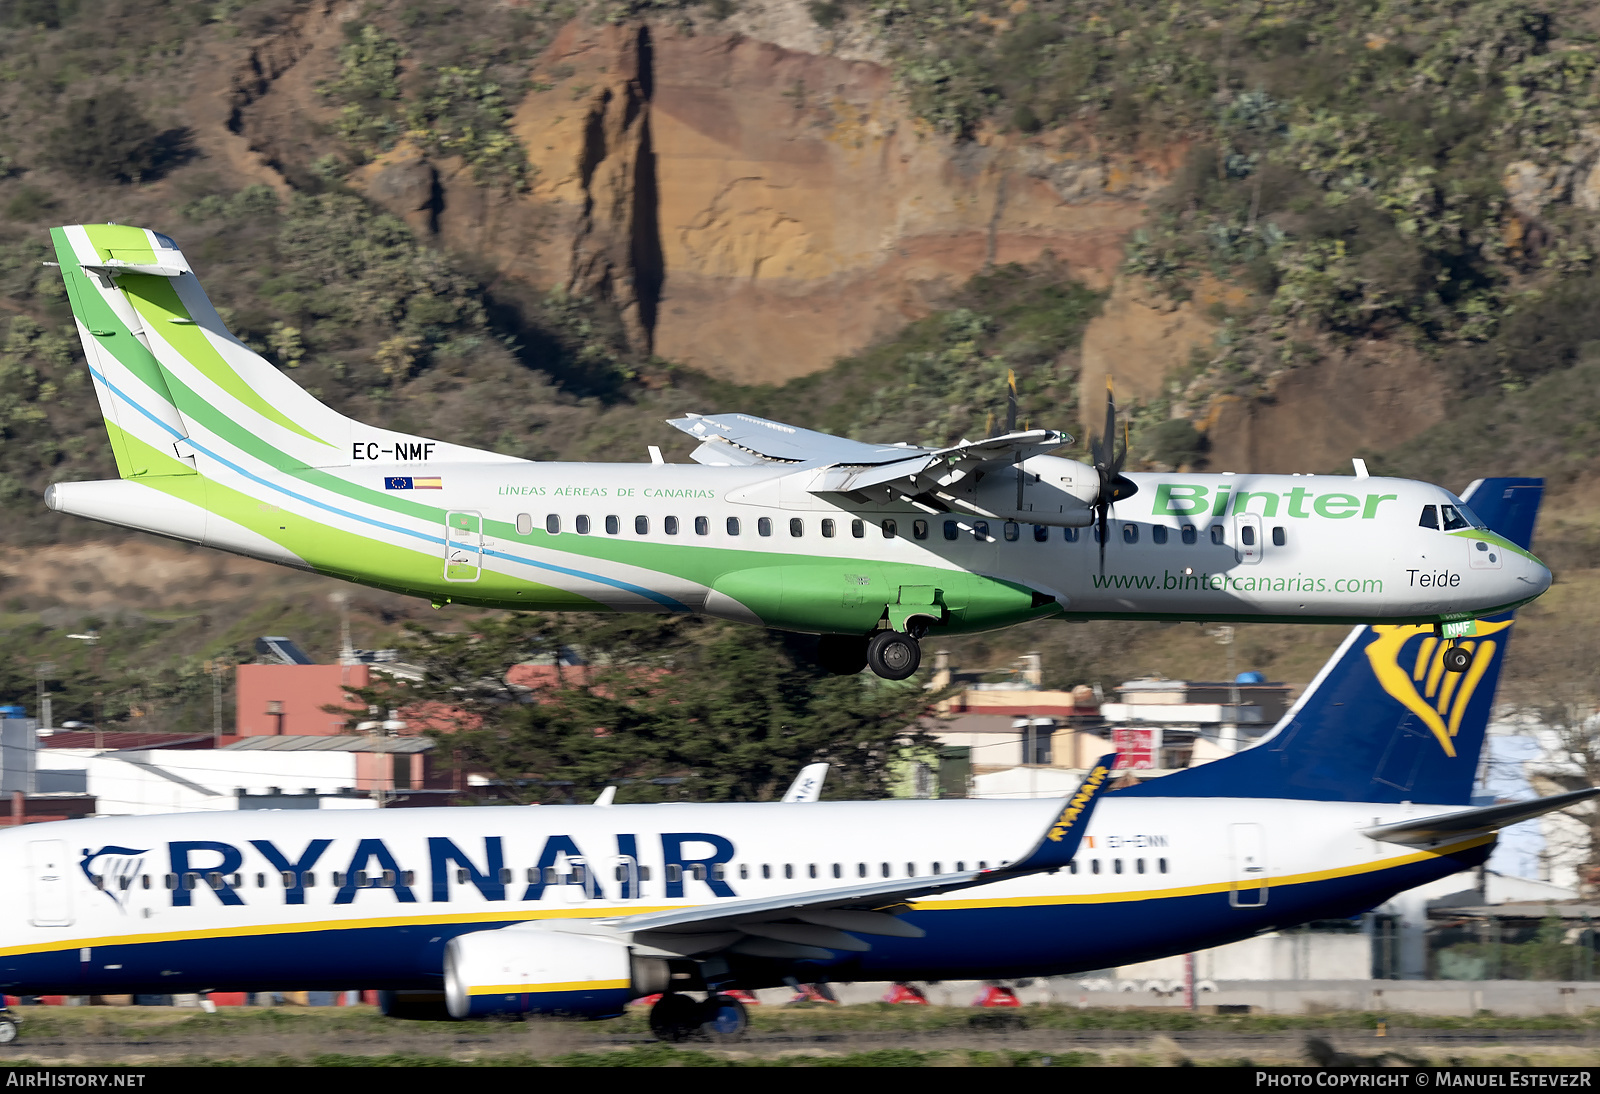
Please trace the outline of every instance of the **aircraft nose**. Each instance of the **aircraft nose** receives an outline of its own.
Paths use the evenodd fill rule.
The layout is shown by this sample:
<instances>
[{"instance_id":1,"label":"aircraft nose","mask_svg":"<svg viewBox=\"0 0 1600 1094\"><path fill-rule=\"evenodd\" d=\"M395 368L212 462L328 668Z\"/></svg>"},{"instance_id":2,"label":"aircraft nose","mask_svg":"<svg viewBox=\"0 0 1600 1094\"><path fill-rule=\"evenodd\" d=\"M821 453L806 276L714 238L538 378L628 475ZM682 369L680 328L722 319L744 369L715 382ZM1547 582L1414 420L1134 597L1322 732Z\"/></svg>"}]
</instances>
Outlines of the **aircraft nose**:
<instances>
[{"instance_id":1,"label":"aircraft nose","mask_svg":"<svg viewBox=\"0 0 1600 1094\"><path fill-rule=\"evenodd\" d=\"M1538 559L1530 555L1525 560L1525 573L1518 575L1518 580L1526 590L1526 595L1535 596L1542 595L1552 584L1553 577L1551 571Z\"/></svg>"}]
</instances>

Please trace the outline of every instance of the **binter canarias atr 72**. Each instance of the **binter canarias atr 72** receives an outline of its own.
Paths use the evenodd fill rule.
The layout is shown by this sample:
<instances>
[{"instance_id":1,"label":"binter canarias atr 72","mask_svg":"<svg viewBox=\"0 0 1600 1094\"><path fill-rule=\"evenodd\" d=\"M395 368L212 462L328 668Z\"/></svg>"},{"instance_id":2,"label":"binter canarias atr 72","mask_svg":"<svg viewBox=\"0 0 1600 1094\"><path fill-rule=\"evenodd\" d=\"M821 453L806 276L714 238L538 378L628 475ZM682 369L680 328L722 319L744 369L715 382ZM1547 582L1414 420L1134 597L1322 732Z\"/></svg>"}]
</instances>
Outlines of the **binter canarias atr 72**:
<instances>
[{"instance_id":1,"label":"binter canarias atr 72","mask_svg":"<svg viewBox=\"0 0 1600 1094\"><path fill-rule=\"evenodd\" d=\"M54 484L46 498L53 509L430 599L510 610L690 612L819 636L828 668L904 679L918 668L921 636L987 630L1041 617L1435 624L1449 649L1447 669L1467 667L1457 641L1472 634L1475 620L1528 602L1549 587L1550 573L1535 556L1488 529L1459 498L1434 484L1389 478L1319 476L1124 473L1112 402L1089 463L1049 454L1072 440L1056 430L1009 428L1001 435L941 448L856 442L742 414L688 415L671 423L700 441L692 464L536 462L369 426L327 407L227 331L176 243L145 228L106 224L62 227L51 232L121 478Z\"/></svg>"}]
</instances>

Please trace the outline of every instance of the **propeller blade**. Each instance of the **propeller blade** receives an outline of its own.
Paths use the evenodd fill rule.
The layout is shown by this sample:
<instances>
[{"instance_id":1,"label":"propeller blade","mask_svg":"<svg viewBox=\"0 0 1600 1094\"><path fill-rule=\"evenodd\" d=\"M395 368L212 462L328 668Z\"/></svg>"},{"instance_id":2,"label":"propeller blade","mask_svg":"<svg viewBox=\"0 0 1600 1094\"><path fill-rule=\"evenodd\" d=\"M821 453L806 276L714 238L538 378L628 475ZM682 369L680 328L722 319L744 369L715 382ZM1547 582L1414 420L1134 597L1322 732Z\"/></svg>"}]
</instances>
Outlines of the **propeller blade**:
<instances>
[{"instance_id":1,"label":"propeller blade","mask_svg":"<svg viewBox=\"0 0 1600 1094\"><path fill-rule=\"evenodd\" d=\"M1006 430L1008 434L1016 431L1017 414L1018 410L1016 381L1014 370L1008 370L1008 401L1006 423Z\"/></svg>"}]
</instances>

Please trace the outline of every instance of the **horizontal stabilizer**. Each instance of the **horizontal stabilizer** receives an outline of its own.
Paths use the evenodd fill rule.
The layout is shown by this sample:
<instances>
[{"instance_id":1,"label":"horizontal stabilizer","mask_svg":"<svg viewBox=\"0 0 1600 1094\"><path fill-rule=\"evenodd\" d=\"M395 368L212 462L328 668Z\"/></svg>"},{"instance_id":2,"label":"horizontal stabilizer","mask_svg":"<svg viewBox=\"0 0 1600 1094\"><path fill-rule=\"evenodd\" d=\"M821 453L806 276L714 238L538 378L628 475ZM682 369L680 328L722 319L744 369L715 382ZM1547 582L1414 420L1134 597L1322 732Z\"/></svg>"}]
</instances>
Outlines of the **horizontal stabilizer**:
<instances>
[{"instance_id":1,"label":"horizontal stabilizer","mask_svg":"<svg viewBox=\"0 0 1600 1094\"><path fill-rule=\"evenodd\" d=\"M1476 833L1489 832L1591 799L1600 794L1600 788L1587 788L1531 801L1517 802L1384 824L1363 829L1361 833L1377 841L1406 844L1425 844Z\"/></svg>"},{"instance_id":2,"label":"horizontal stabilizer","mask_svg":"<svg viewBox=\"0 0 1600 1094\"><path fill-rule=\"evenodd\" d=\"M102 263L82 263L81 268L87 272L105 276L116 274L142 274L170 278L179 277L190 271L179 267L166 265L133 263L112 259Z\"/></svg>"}]
</instances>

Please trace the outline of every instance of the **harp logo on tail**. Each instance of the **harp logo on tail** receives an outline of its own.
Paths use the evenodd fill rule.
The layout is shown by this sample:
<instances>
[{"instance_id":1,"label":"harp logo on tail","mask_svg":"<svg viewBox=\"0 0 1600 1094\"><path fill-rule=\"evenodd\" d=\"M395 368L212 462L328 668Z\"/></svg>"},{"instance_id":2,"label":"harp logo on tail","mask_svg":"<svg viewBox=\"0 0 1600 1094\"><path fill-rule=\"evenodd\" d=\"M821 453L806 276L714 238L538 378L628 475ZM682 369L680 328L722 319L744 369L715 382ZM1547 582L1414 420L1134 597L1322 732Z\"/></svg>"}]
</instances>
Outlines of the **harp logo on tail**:
<instances>
[{"instance_id":1,"label":"harp logo on tail","mask_svg":"<svg viewBox=\"0 0 1600 1094\"><path fill-rule=\"evenodd\" d=\"M1418 717L1431 731L1448 757L1456 756L1453 739L1478 686L1502 645L1487 637L1512 627L1512 619L1498 622L1476 624L1476 638L1459 643L1472 654L1472 662L1464 673L1445 672L1443 660L1444 643L1435 636L1432 625L1375 625L1370 628L1377 637L1364 648L1375 676L1384 691Z\"/></svg>"}]
</instances>

